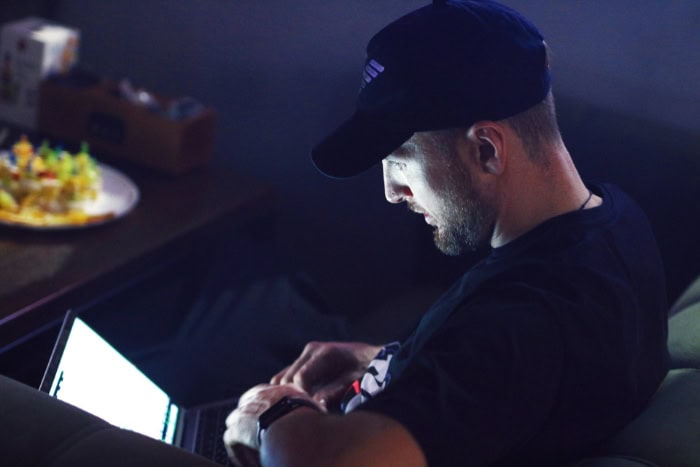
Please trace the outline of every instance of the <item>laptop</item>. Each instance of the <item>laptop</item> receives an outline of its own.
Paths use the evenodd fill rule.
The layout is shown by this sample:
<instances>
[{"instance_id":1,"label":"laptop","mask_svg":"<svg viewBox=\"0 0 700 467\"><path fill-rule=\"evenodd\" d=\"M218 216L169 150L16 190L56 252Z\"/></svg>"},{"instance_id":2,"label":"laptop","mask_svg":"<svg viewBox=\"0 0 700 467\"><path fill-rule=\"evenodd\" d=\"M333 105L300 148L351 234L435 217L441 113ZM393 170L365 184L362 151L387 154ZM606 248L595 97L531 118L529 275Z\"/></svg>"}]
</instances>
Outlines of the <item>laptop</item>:
<instances>
[{"instance_id":1,"label":"laptop","mask_svg":"<svg viewBox=\"0 0 700 467\"><path fill-rule=\"evenodd\" d=\"M237 404L237 398L220 401L193 408L185 409L174 402L171 397L73 312L67 311L39 389L58 399L78 407L97 416L118 427L130 430L185 449L224 465L231 465L227 457L222 438L225 427L225 419Z\"/></svg>"}]
</instances>

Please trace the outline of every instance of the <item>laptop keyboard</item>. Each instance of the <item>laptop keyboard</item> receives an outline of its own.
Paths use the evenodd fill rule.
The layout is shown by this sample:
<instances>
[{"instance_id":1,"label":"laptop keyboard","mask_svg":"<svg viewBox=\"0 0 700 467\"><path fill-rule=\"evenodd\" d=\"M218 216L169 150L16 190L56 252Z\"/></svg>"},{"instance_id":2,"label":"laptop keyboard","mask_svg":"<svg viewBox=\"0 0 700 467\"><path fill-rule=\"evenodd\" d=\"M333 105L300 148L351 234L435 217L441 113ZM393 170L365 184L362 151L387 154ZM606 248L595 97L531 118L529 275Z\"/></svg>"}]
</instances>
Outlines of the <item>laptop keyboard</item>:
<instances>
[{"instance_id":1,"label":"laptop keyboard","mask_svg":"<svg viewBox=\"0 0 700 467\"><path fill-rule=\"evenodd\" d=\"M201 410L199 417L197 436L195 446L195 452L219 464L226 466L233 466L229 459L223 443L223 436L225 429L225 421L227 416L236 408L237 404L233 403Z\"/></svg>"}]
</instances>

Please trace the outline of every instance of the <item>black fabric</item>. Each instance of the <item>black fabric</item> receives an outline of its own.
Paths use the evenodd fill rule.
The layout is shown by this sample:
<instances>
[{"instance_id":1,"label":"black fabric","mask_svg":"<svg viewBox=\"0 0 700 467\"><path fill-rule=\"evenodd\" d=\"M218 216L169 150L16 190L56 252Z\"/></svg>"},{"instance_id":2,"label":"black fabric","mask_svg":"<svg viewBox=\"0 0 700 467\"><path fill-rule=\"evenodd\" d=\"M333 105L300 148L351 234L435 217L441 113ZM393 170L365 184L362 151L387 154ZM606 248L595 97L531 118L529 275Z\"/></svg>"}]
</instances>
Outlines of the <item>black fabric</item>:
<instances>
[{"instance_id":1,"label":"black fabric","mask_svg":"<svg viewBox=\"0 0 700 467\"><path fill-rule=\"evenodd\" d=\"M633 201L612 185L591 186L604 201L600 207L568 213L550 220L491 254L466 273L425 315L389 367L390 382L386 390L358 408L388 415L406 427L420 444L431 466L510 465L552 465L579 457L629 422L641 411L665 375L669 361L666 349L666 299L663 267L646 218Z\"/></svg>"}]
</instances>

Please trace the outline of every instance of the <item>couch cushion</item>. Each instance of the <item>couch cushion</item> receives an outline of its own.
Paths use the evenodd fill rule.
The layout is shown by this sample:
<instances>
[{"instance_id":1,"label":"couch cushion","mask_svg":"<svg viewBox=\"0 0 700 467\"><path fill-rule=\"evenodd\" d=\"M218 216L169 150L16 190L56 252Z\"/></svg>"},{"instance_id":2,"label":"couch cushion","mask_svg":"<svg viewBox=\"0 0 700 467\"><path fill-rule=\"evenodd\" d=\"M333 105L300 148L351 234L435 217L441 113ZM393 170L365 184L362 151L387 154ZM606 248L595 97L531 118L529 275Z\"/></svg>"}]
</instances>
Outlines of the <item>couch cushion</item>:
<instances>
[{"instance_id":1,"label":"couch cushion","mask_svg":"<svg viewBox=\"0 0 700 467\"><path fill-rule=\"evenodd\" d=\"M114 427L92 433L78 440L69 446L64 446L60 453L50 465L54 467L98 466L103 467L150 467L157 466L180 467L214 467L219 466L203 458L156 440L125 430Z\"/></svg>"},{"instance_id":2,"label":"couch cushion","mask_svg":"<svg viewBox=\"0 0 700 467\"><path fill-rule=\"evenodd\" d=\"M700 301L677 311L669 320L668 325L668 347L671 358L671 368L700 368Z\"/></svg>"},{"instance_id":3,"label":"couch cushion","mask_svg":"<svg viewBox=\"0 0 700 467\"><path fill-rule=\"evenodd\" d=\"M694 304L700 303L700 276L696 280L689 285L676 301L670 310L669 315L672 316L684 309Z\"/></svg>"},{"instance_id":4,"label":"couch cushion","mask_svg":"<svg viewBox=\"0 0 700 467\"><path fill-rule=\"evenodd\" d=\"M190 453L136 433L114 427L103 420L66 403L57 400L35 389L0 375L0 457L2 465L15 466L123 466L152 466L163 465L174 466L213 467L217 465Z\"/></svg>"},{"instance_id":5,"label":"couch cushion","mask_svg":"<svg viewBox=\"0 0 700 467\"><path fill-rule=\"evenodd\" d=\"M644 460L650 463L665 467L700 467L700 369L678 369L670 371L645 411L607 444L602 455L623 456Z\"/></svg>"}]
</instances>

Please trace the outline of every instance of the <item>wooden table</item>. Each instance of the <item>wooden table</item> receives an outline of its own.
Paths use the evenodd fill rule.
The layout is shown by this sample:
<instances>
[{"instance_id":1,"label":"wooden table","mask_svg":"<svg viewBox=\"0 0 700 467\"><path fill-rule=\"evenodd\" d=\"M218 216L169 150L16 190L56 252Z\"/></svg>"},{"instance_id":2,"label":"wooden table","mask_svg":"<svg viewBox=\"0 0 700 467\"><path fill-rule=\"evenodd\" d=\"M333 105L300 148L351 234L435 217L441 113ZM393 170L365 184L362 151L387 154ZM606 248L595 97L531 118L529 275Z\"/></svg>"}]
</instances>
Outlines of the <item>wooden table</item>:
<instances>
[{"instance_id":1,"label":"wooden table","mask_svg":"<svg viewBox=\"0 0 700 467\"><path fill-rule=\"evenodd\" d=\"M139 186L141 198L135 209L125 217L101 226L69 231L30 231L0 226L0 354L36 331L60 318L68 308L84 306L125 283L157 264L162 264L186 250L187 246L210 231L222 228L238 229L251 224L257 219L269 218L275 203L275 197L270 187L254 179L220 167L207 167L177 176L170 176L132 167L121 169Z\"/></svg>"}]
</instances>

